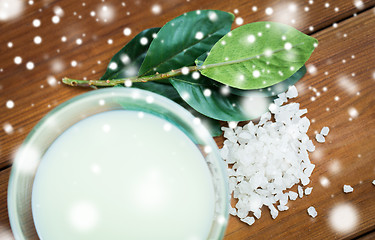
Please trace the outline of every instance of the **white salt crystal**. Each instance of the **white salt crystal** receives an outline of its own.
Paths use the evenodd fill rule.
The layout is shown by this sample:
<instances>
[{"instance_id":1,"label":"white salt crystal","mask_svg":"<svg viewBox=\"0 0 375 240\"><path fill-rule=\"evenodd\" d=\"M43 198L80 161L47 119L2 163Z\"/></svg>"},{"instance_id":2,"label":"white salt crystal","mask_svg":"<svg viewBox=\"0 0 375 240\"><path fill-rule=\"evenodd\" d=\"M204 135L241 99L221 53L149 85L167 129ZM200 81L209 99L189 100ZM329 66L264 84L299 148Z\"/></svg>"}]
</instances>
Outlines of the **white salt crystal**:
<instances>
[{"instance_id":1,"label":"white salt crystal","mask_svg":"<svg viewBox=\"0 0 375 240\"><path fill-rule=\"evenodd\" d=\"M298 111L296 115L300 117L301 116L307 113L308 112L307 109L302 109L298 110Z\"/></svg>"},{"instance_id":2,"label":"white salt crystal","mask_svg":"<svg viewBox=\"0 0 375 240\"><path fill-rule=\"evenodd\" d=\"M301 174L301 179L300 177L302 185L306 186L306 185L310 183L310 181L309 177L304 174ZM302 198L303 194L303 190L302 192L302 196L299 197Z\"/></svg>"},{"instance_id":3,"label":"white salt crystal","mask_svg":"<svg viewBox=\"0 0 375 240\"><path fill-rule=\"evenodd\" d=\"M279 211L285 211L289 209L289 207L284 205L278 205L277 207Z\"/></svg>"},{"instance_id":4,"label":"white salt crystal","mask_svg":"<svg viewBox=\"0 0 375 240\"><path fill-rule=\"evenodd\" d=\"M307 164L305 171L304 169L304 174L308 177L310 177L315 167L315 165L313 164Z\"/></svg>"},{"instance_id":5,"label":"white salt crystal","mask_svg":"<svg viewBox=\"0 0 375 240\"><path fill-rule=\"evenodd\" d=\"M240 219L242 221L248 224L248 225L252 225L255 221L254 217L248 217Z\"/></svg>"},{"instance_id":6,"label":"white salt crystal","mask_svg":"<svg viewBox=\"0 0 375 240\"><path fill-rule=\"evenodd\" d=\"M344 185L343 188L344 193L348 193L353 192L353 188L349 185Z\"/></svg>"},{"instance_id":7,"label":"white salt crystal","mask_svg":"<svg viewBox=\"0 0 375 240\"><path fill-rule=\"evenodd\" d=\"M256 211L253 211L253 214L258 220L261 216L261 210L260 209L256 209Z\"/></svg>"},{"instance_id":8,"label":"white salt crystal","mask_svg":"<svg viewBox=\"0 0 375 240\"><path fill-rule=\"evenodd\" d=\"M287 102L287 100L286 93L282 92L284 93L281 93L277 95L279 99L283 101L283 103Z\"/></svg>"},{"instance_id":9,"label":"white salt crystal","mask_svg":"<svg viewBox=\"0 0 375 240\"><path fill-rule=\"evenodd\" d=\"M313 187L307 187L305 190L305 195L310 195L312 191Z\"/></svg>"},{"instance_id":10,"label":"white salt crystal","mask_svg":"<svg viewBox=\"0 0 375 240\"><path fill-rule=\"evenodd\" d=\"M284 102L281 98L278 98L274 100L275 105L277 106L281 106Z\"/></svg>"},{"instance_id":11,"label":"white salt crystal","mask_svg":"<svg viewBox=\"0 0 375 240\"><path fill-rule=\"evenodd\" d=\"M297 193L293 191L289 191L288 193L290 201L291 200L296 200L298 196L298 194Z\"/></svg>"},{"instance_id":12,"label":"white salt crystal","mask_svg":"<svg viewBox=\"0 0 375 240\"><path fill-rule=\"evenodd\" d=\"M310 125L310 122L308 118L307 117L303 117L299 122L299 123L298 127L301 133L307 133L308 129Z\"/></svg>"},{"instance_id":13,"label":"white salt crystal","mask_svg":"<svg viewBox=\"0 0 375 240\"><path fill-rule=\"evenodd\" d=\"M298 187L298 194L301 199L303 196L303 189L299 184Z\"/></svg>"},{"instance_id":14,"label":"white salt crystal","mask_svg":"<svg viewBox=\"0 0 375 240\"><path fill-rule=\"evenodd\" d=\"M306 149L310 152L311 152L315 151L315 147L312 141L310 140L309 139L306 145Z\"/></svg>"},{"instance_id":15,"label":"white salt crystal","mask_svg":"<svg viewBox=\"0 0 375 240\"><path fill-rule=\"evenodd\" d=\"M312 206L310 206L307 210L308 214L312 217L314 218L318 215L316 209Z\"/></svg>"},{"instance_id":16,"label":"white salt crystal","mask_svg":"<svg viewBox=\"0 0 375 240\"><path fill-rule=\"evenodd\" d=\"M245 210L239 209L237 213L237 216L240 218L245 218L248 214L249 213Z\"/></svg>"},{"instance_id":17,"label":"white salt crystal","mask_svg":"<svg viewBox=\"0 0 375 240\"><path fill-rule=\"evenodd\" d=\"M264 205L268 207L272 218L277 218L279 211L287 210L288 199L293 200L311 193L312 188L308 188L304 191L302 187L310 183L310 177L314 169L315 165L311 163L308 152L314 151L315 147L307 134L311 121L306 117L300 117L307 113L307 109L300 109L299 103L282 104L289 99L298 95L296 87L291 86L286 93L280 93L274 103L269 106L270 111L262 115L258 124L250 122L242 127L235 125L222 128L225 138L223 147L220 153L226 164L230 165L228 169L230 195L238 200L234 208L230 208L230 213L237 216L243 221L250 224L261 217L261 210ZM297 187L298 193L289 190L296 184L302 184ZM271 121L272 115L275 121Z\"/></svg>"},{"instance_id":18,"label":"white salt crystal","mask_svg":"<svg viewBox=\"0 0 375 240\"><path fill-rule=\"evenodd\" d=\"M375 185L375 180L374 181L373 179L372 184Z\"/></svg>"},{"instance_id":19,"label":"white salt crystal","mask_svg":"<svg viewBox=\"0 0 375 240\"><path fill-rule=\"evenodd\" d=\"M258 125L262 125L267 121L271 119L271 113L269 112L265 112L267 113L262 114L259 122Z\"/></svg>"},{"instance_id":20,"label":"white salt crystal","mask_svg":"<svg viewBox=\"0 0 375 240\"><path fill-rule=\"evenodd\" d=\"M289 86L288 91L286 93L286 97L290 99L293 98L297 97L298 96L298 92L295 86L293 85L294 86Z\"/></svg>"},{"instance_id":21,"label":"white salt crystal","mask_svg":"<svg viewBox=\"0 0 375 240\"><path fill-rule=\"evenodd\" d=\"M269 109L271 113L275 113L278 109L278 106L275 104L273 103L269 105Z\"/></svg>"},{"instance_id":22,"label":"white salt crystal","mask_svg":"<svg viewBox=\"0 0 375 240\"><path fill-rule=\"evenodd\" d=\"M329 128L327 127L323 127L321 130L320 134L324 136L327 136L329 132Z\"/></svg>"},{"instance_id":23,"label":"white salt crystal","mask_svg":"<svg viewBox=\"0 0 375 240\"><path fill-rule=\"evenodd\" d=\"M270 208L271 217L274 219L277 217L279 212L278 211L272 204L270 205L268 205L269 210Z\"/></svg>"},{"instance_id":24,"label":"white salt crystal","mask_svg":"<svg viewBox=\"0 0 375 240\"><path fill-rule=\"evenodd\" d=\"M236 208L234 208L230 206L229 210L229 214L233 215L234 216L238 215L237 214L237 212Z\"/></svg>"},{"instance_id":25,"label":"white salt crystal","mask_svg":"<svg viewBox=\"0 0 375 240\"><path fill-rule=\"evenodd\" d=\"M324 136L320 134L316 134L316 138L317 142L322 143L326 142L325 141L325 140Z\"/></svg>"},{"instance_id":26,"label":"white salt crystal","mask_svg":"<svg viewBox=\"0 0 375 240\"><path fill-rule=\"evenodd\" d=\"M282 194L280 197L280 201L279 199L280 205L286 205L288 201L288 194Z\"/></svg>"},{"instance_id":27,"label":"white salt crystal","mask_svg":"<svg viewBox=\"0 0 375 240\"><path fill-rule=\"evenodd\" d=\"M220 149L220 154L223 159L227 159L228 158L229 150L227 146L228 145L224 145L222 149Z\"/></svg>"}]
</instances>

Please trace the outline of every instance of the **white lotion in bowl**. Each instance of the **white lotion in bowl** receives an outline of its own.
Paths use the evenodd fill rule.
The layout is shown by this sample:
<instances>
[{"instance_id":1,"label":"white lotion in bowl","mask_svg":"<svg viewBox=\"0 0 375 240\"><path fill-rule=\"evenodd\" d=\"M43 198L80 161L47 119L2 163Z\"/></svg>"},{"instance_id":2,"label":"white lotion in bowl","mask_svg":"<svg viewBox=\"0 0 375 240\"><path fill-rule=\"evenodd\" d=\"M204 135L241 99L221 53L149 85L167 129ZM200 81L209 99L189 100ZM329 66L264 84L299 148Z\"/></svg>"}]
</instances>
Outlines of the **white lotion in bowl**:
<instances>
[{"instance_id":1,"label":"white lotion in bowl","mask_svg":"<svg viewBox=\"0 0 375 240\"><path fill-rule=\"evenodd\" d=\"M97 114L80 121L68 129L54 141L43 156L35 178L32 194L32 212L38 234L43 240L124 239L161 239L166 240L207 239L213 221L215 200L214 189L210 172L203 156L195 144L178 128L166 120L144 112L121 110L114 110Z\"/></svg>"}]
</instances>

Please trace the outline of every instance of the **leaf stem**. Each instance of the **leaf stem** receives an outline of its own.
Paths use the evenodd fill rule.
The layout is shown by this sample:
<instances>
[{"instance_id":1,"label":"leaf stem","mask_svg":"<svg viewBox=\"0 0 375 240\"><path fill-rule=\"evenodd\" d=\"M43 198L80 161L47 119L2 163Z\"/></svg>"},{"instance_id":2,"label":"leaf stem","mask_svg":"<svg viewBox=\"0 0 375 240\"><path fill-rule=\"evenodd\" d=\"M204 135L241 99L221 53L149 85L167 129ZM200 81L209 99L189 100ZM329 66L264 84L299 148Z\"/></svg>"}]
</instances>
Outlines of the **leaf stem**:
<instances>
[{"instance_id":1,"label":"leaf stem","mask_svg":"<svg viewBox=\"0 0 375 240\"><path fill-rule=\"evenodd\" d=\"M121 78L117 79L109 80L81 80L73 79L65 77L62 80L63 83L71 86L88 87L98 86L103 87L108 87L117 85L122 84L127 84L127 82L133 83L140 82L156 81L182 75L191 72L217 67L244 62L260 57L267 56L265 53L257 55L246 58L229 61L211 64L209 64L202 66L193 66L185 67L170 71L166 73L158 73L151 75L140 77ZM280 48L272 51L271 54L273 54L285 50L284 48ZM300 43L293 46L294 47L304 44L305 43Z\"/></svg>"},{"instance_id":2,"label":"leaf stem","mask_svg":"<svg viewBox=\"0 0 375 240\"><path fill-rule=\"evenodd\" d=\"M137 82L143 82L154 81L164 79L181 75L190 72L196 71L202 69L199 67L195 66L191 66L189 67L185 67L167 72L168 73L157 73L153 75L138 77L122 78L110 80L81 80L73 79L65 77L62 79L63 83L71 86L88 87L93 86L108 87L117 85L121 84L125 84L128 82L134 83Z\"/></svg>"}]
</instances>

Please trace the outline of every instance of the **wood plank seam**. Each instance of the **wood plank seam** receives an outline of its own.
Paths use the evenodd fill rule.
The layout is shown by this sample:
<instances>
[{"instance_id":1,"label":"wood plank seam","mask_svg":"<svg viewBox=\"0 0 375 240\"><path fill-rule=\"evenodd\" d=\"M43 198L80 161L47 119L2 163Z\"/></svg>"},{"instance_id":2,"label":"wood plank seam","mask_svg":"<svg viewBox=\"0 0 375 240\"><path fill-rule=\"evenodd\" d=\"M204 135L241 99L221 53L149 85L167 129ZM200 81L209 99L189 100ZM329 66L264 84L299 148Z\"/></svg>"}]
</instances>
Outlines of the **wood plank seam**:
<instances>
[{"instance_id":1,"label":"wood plank seam","mask_svg":"<svg viewBox=\"0 0 375 240\"><path fill-rule=\"evenodd\" d=\"M368 6L363 9L362 9L355 13L357 16L366 12L373 9L375 6L375 1L372 1L373 4ZM332 24L331 24L324 27L320 28L319 29L308 34L308 35L312 36L324 30L332 27ZM352 16L346 17L334 22L335 23L339 24L345 21L354 17L353 14Z\"/></svg>"}]
</instances>

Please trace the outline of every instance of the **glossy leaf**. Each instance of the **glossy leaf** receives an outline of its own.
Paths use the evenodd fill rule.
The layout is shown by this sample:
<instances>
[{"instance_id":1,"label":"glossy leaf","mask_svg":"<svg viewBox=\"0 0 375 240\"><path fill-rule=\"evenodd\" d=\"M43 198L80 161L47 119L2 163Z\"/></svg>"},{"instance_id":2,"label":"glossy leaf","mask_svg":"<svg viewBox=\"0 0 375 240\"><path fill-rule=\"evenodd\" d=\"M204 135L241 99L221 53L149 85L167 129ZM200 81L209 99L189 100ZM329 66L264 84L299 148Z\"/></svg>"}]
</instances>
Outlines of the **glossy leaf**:
<instances>
[{"instance_id":1,"label":"glossy leaf","mask_svg":"<svg viewBox=\"0 0 375 240\"><path fill-rule=\"evenodd\" d=\"M200 85L189 84L188 81L181 81L181 79L173 78L170 81L185 101L198 112L211 118L224 121L243 121L257 118L268 110L268 107L274 98L265 96L261 93L254 93L244 97L225 93L227 87L219 88L211 85L211 87L207 87ZM187 79L189 76L185 76Z\"/></svg>"},{"instance_id":2,"label":"glossy leaf","mask_svg":"<svg viewBox=\"0 0 375 240\"><path fill-rule=\"evenodd\" d=\"M162 27L156 38L151 44L144 61L139 71L139 76L151 75L157 72L162 73L167 72L173 69L177 69L186 66L194 65L195 59L204 53L209 51L216 42L224 35L229 32L234 18L233 14L221 11L213 10L199 10L186 13L172 20Z\"/></svg>"},{"instance_id":3,"label":"glossy leaf","mask_svg":"<svg viewBox=\"0 0 375 240\"><path fill-rule=\"evenodd\" d=\"M253 93L258 92L262 93L267 96L275 96L280 93L287 91L289 87L290 86L294 85L296 83L305 75L306 71L306 67L304 66L303 66L295 73L292 76L285 80L269 87L259 89L251 90L243 90L235 88L230 88L230 92L233 94L241 96L248 96L248 95Z\"/></svg>"},{"instance_id":4,"label":"glossy leaf","mask_svg":"<svg viewBox=\"0 0 375 240\"><path fill-rule=\"evenodd\" d=\"M267 96L275 96L280 93L286 91L289 87L293 85L297 82L304 76L306 72L306 68L304 64L299 70L290 77L283 81L271 86L263 88L250 90L244 90L236 88L230 87L228 88L230 93L240 96L247 96L253 94L257 92L260 92ZM218 87L223 87L228 86L221 83L208 78L209 77L204 77L205 81L199 80L201 81L195 81L194 84L205 85L203 86L210 85L214 85ZM202 66L207 56L206 52L199 57L198 57L195 62L197 66Z\"/></svg>"},{"instance_id":5,"label":"glossy leaf","mask_svg":"<svg viewBox=\"0 0 375 240\"><path fill-rule=\"evenodd\" d=\"M308 59L314 49L314 44L317 44L317 40L285 24L270 22L255 22L238 27L229 33L217 42L211 50L203 65L202 74L221 83L240 89L255 89L264 88L273 85L286 79L293 75L297 70L301 68Z\"/></svg>"},{"instance_id":6,"label":"glossy leaf","mask_svg":"<svg viewBox=\"0 0 375 240\"><path fill-rule=\"evenodd\" d=\"M155 34L161 29L159 28L151 28L141 32L136 36L112 58L108 66L105 74L100 79L113 79L131 77L136 76L142 63L143 62L149 47L154 38ZM164 96L172 100L176 101L177 99L181 99L179 95L176 91L171 85L167 85L160 82L146 82L144 83L133 83L132 86L138 88L150 91ZM142 44L141 41L142 37L147 39L147 44ZM110 66L114 64L118 67L116 69Z\"/></svg>"},{"instance_id":7,"label":"glossy leaf","mask_svg":"<svg viewBox=\"0 0 375 240\"><path fill-rule=\"evenodd\" d=\"M154 28L152 29L148 29L140 33L123 48L113 57L109 66L113 62L117 63L118 68L112 69L108 67L106 72L101 79L112 79L128 77L132 77L135 69L136 74L138 71L140 66L143 61L151 41L145 45L140 45L140 38L145 37L152 40L150 37L155 33L157 33L160 28ZM195 116L200 118L203 123L210 132L212 136L218 136L222 134L220 124L218 121L206 117L197 112L184 102L181 98L177 91L170 85L165 84L158 82L149 82L145 83L134 83L132 87L134 87L150 91L158 94L168 98L172 100L186 108ZM131 61L121 61L124 56L128 56ZM126 69L133 69L132 74ZM117 85L117 87L123 87L123 85Z\"/></svg>"},{"instance_id":8,"label":"glossy leaf","mask_svg":"<svg viewBox=\"0 0 375 240\"><path fill-rule=\"evenodd\" d=\"M213 137L219 136L222 134L220 122L214 119L212 119L198 112L187 104L180 96L174 87L170 85L157 83L153 82L146 83L137 83L132 86L140 89L147 90L152 92L163 96L175 102L183 107L196 117L200 119L202 123L208 130ZM122 85L118 85L118 87L125 87Z\"/></svg>"},{"instance_id":9,"label":"glossy leaf","mask_svg":"<svg viewBox=\"0 0 375 240\"><path fill-rule=\"evenodd\" d=\"M157 34L160 28L151 28L143 31L136 36L126 45L118 52L114 56L111 60L107 67L105 74L101 78L102 80L124 78L137 76L140 67L144 59L155 34ZM147 39L147 44L141 44L141 39L143 38Z\"/></svg>"},{"instance_id":10,"label":"glossy leaf","mask_svg":"<svg viewBox=\"0 0 375 240\"><path fill-rule=\"evenodd\" d=\"M125 46L117 53L113 57L108 65L107 70L101 79L113 79L131 77L136 76L143 61L145 57L149 47L155 35L153 34L157 34L160 28L151 28L143 31L137 35ZM180 98L179 94L176 91L171 85L167 85L159 82L147 82L145 83L133 83L132 86L138 88L150 91L164 96L174 101ZM147 38L147 43L142 45L141 40L142 38ZM111 67L114 63L117 67L115 68Z\"/></svg>"},{"instance_id":11,"label":"glossy leaf","mask_svg":"<svg viewBox=\"0 0 375 240\"><path fill-rule=\"evenodd\" d=\"M134 38L112 58L106 72L101 79L114 79L119 78L132 77L134 72L137 73L146 55L147 50L151 43L153 34L158 32L159 28L153 28L142 31ZM196 111L183 101L179 94L172 85L159 82L146 82L144 83L133 83L132 87L150 91L163 96L174 101L185 108L195 116L200 118L202 122L209 131L214 137L222 134L220 123L219 121L209 118ZM148 44L142 45L139 40L143 37L149 38ZM118 67L115 69L110 68L112 62L116 63ZM125 56L129 57L130 61L120 61ZM118 85L115 87L124 87L124 85ZM132 69L131 73L128 69Z\"/></svg>"}]
</instances>

